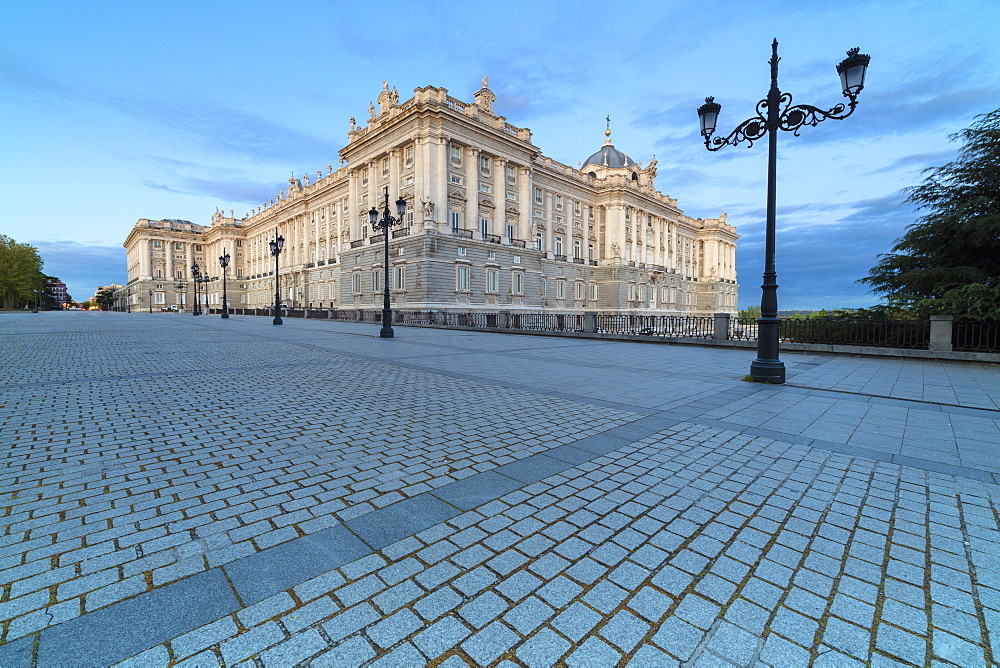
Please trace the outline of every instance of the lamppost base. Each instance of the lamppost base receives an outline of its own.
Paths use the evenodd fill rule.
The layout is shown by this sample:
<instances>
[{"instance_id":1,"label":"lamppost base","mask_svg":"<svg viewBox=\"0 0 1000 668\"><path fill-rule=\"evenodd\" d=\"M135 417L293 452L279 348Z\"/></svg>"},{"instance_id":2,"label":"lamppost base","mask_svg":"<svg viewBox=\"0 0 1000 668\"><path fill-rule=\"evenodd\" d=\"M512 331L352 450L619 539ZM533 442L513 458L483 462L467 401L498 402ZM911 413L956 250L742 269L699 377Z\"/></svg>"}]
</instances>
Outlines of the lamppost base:
<instances>
[{"instance_id":1,"label":"lamppost base","mask_svg":"<svg viewBox=\"0 0 1000 668\"><path fill-rule=\"evenodd\" d=\"M394 332L393 328L389 327L383 327L380 329L379 336L381 338L394 338Z\"/></svg>"},{"instance_id":2,"label":"lamppost base","mask_svg":"<svg viewBox=\"0 0 1000 668\"><path fill-rule=\"evenodd\" d=\"M221 318L226 319L230 318L228 313L224 311L221 315Z\"/></svg>"},{"instance_id":3,"label":"lamppost base","mask_svg":"<svg viewBox=\"0 0 1000 668\"><path fill-rule=\"evenodd\" d=\"M769 360L755 359L751 366L750 375L753 376L755 382L775 384L783 384L785 381L785 365L779 360Z\"/></svg>"},{"instance_id":4,"label":"lamppost base","mask_svg":"<svg viewBox=\"0 0 1000 668\"><path fill-rule=\"evenodd\" d=\"M282 325L283 323L282 319L279 317L275 317L272 322L273 325Z\"/></svg>"}]
</instances>

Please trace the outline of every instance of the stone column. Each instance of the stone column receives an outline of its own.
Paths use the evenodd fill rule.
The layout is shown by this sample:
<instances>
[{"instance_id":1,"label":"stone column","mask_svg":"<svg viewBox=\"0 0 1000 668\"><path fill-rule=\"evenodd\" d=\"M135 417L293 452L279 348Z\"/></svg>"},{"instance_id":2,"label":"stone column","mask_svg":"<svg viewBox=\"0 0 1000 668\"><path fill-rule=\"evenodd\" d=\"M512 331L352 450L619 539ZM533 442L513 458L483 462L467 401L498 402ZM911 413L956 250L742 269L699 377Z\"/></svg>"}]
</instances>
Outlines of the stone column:
<instances>
[{"instance_id":1,"label":"stone column","mask_svg":"<svg viewBox=\"0 0 1000 668\"><path fill-rule=\"evenodd\" d=\"M531 225L534 202L533 200L531 171L530 167L519 167L517 169L519 180L519 196L518 208L519 212L517 238L525 241L527 246L531 246L534 241L531 237Z\"/></svg>"},{"instance_id":2,"label":"stone column","mask_svg":"<svg viewBox=\"0 0 1000 668\"><path fill-rule=\"evenodd\" d=\"M430 171L432 178L434 202L434 218L439 232L448 233L450 213L447 195L448 189L448 171L449 167L448 156L448 143L446 138L439 137L434 151L435 157L435 163Z\"/></svg>"},{"instance_id":3,"label":"stone column","mask_svg":"<svg viewBox=\"0 0 1000 668\"><path fill-rule=\"evenodd\" d=\"M464 152L465 163L464 168L464 173L466 185L466 197L467 197L464 228L474 230L474 238L483 238L478 234L479 226L479 214L478 199L479 181L478 176L479 172L477 163L479 152L475 147L465 147Z\"/></svg>"},{"instance_id":4,"label":"stone column","mask_svg":"<svg viewBox=\"0 0 1000 668\"><path fill-rule=\"evenodd\" d=\"M346 223L350 232L349 239L353 241L361 238L361 232L358 221L359 221L356 211L360 205L360 190L359 186L360 176L358 170L352 170L349 174L349 194L347 211L340 214L347 219Z\"/></svg>"},{"instance_id":5,"label":"stone column","mask_svg":"<svg viewBox=\"0 0 1000 668\"><path fill-rule=\"evenodd\" d=\"M544 237L545 257L552 258L555 252L554 243L555 212L553 198L553 194L550 192L545 195L544 199L547 209L546 223ZM564 246L565 244L565 235L564 237ZM565 254L565 247L563 251Z\"/></svg>"},{"instance_id":6,"label":"stone column","mask_svg":"<svg viewBox=\"0 0 1000 668\"><path fill-rule=\"evenodd\" d=\"M582 217L581 228L582 234L581 249L581 253L586 265L589 266L589 255L588 251L589 243L589 217L590 207L589 205L581 204L581 213ZM589 295L584 296L589 299Z\"/></svg>"},{"instance_id":7,"label":"stone column","mask_svg":"<svg viewBox=\"0 0 1000 668\"><path fill-rule=\"evenodd\" d=\"M165 260L164 280L172 280L173 276L173 255L175 251L173 241L168 241L164 250ZM193 245L189 245L189 250L193 251ZM189 254L193 259L193 252Z\"/></svg>"}]
</instances>

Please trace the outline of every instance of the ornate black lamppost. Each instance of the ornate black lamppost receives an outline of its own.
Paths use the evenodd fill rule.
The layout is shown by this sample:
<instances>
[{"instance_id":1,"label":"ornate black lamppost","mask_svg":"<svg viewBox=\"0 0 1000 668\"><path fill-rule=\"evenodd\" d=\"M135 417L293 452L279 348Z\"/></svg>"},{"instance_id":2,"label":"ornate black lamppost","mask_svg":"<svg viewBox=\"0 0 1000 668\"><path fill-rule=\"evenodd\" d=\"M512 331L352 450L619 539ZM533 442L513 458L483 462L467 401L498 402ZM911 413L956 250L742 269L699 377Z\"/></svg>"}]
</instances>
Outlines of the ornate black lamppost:
<instances>
[{"instance_id":1,"label":"ornate black lamppost","mask_svg":"<svg viewBox=\"0 0 1000 668\"><path fill-rule=\"evenodd\" d=\"M37 289L33 289L34 306L31 312L34 313L39 313L38 302L38 296L39 292Z\"/></svg>"},{"instance_id":2,"label":"ornate black lamppost","mask_svg":"<svg viewBox=\"0 0 1000 668\"><path fill-rule=\"evenodd\" d=\"M226 252L224 247L223 251L223 255L218 258L223 272L223 293L222 298L223 306L221 318L229 319L226 282L226 270L230 261L230 255Z\"/></svg>"},{"instance_id":3,"label":"ornate black lamppost","mask_svg":"<svg viewBox=\"0 0 1000 668\"><path fill-rule=\"evenodd\" d=\"M195 279L197 283L201 285L199 299L200 300L199 307L199 314L205 314L206 308L208 305L208 299L207 294L208 288L207 283L212 280L207 274L202 274Z\"/></svg>"},{"instance_id":4,"label":"ornate black lamppost","mask_svg":"<svg viewBox=\"0 0 1000 668\"><path fill-rule=\"evenodd\" d=\"M392 316L390 304L390 293L389 282L390 278L389 257L389 239L391 228L402 223L406 211L407 203L401 196L395 201L398 217L392 217L389 208L388 188L386 185L385 189L383 210L379 219L379 211L374 207L370 209L369 214L370 223L375 230L382 230L384 241L384 296L382 326L379 334L380 338L394 338L394 332L392 326Z\"/></svg>"},{"instance_id":5,"label":"ornate black lamppost","mask_svg":"<svg viewBox=\"0 0 1000 668\"><path fill-rule=\"evenodd\" d=\"M153 291L149 290L148 294L149 300L149 313L152 314L153 295Z\"/></svg>"},{"instance_id":6,"label":"ornate black lamppost","mask_svg":"<svg viewBox=\"0 0 1000 668\"><path fill-rule=\"evenodd\" d=\"M180 292L184 290L185 286L183 282L179 282L174 285L176 291ZM183 312L183 307L182 309L183 303L178 299L178 312Z\"/></svg>"},{"instance_id":7,"label":"ornate black lamppost","mask_svg":"<svg viewBox=\"0 0 1000 668\"><path fill-rule=\"evenodd\" d=\"M845 119L855 111L858 95L862 89L870 56L861 54L857 47L847 52L848 57L836 66L841 80L843 95L850 100L847 106L841 103L826 111L810 105L792 105L792 96L779 90L777 82L778 69L777 40L772 42L772 56L770 60L771 84L767 97L756 104L757 116L743 122L729 136L712 138L721 106L710 96L698 110L706 148L712 152L747 140L748 146L768 134L768 170L765 257L762 291L761 316L758 320L758 338L757 357L751 365L751 374L756 382L785 383L785 368L778 356L779 348L780 320L777 316L777 288L775 266L776 152L777 130L792 131L796 136L804 125L814 126L825 119Z\"/></svg>"},{"instance_id":8,"label":"ornate black lamppost","mask_svg":"<svg viewBox=\"0 0 1000 668\"><path fill-rule=\"evenodd\" d=\"M193 279L194 302L192 315L196 316L200 315L200 308L198 290L200 271L200 267L196 262L191 268Z\"/></svg>"},{"instance_id":9,"label":"ornate black lamppost","mask_svg":"<svg viewBox=\"0 0 1000 668\"><path fill-rule=\"evenodd\" d=\"M272 325L282 325L279 283L279 257L282 251L285 239L277 233L278 231L276 227L276 235L275 239L269 242L270 251L275 260L275 269L274 273L275 281L275 296L274 315Z\"/></svg>"}]
</instances>

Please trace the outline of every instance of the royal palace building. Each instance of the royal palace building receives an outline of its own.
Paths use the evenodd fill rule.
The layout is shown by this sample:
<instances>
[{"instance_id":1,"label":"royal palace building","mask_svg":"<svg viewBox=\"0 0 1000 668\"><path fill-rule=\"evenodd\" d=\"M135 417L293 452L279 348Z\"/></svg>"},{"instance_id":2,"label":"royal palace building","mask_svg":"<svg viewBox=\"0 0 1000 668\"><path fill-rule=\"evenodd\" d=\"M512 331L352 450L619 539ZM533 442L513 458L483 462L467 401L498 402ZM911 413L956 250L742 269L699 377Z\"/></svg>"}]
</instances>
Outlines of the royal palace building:
<instances>
[{"instance_id":1,"label":"royal palace building","mask_svg":"<svg viewBox=\"0 0 1000 668\"><path fill-rule=\"evenodd\" d=\"M277 278L282 301L290 308L381 308L384 270L383 237L369 225L369 210L401 197L408 203L402 224L390 231L390 286L393 306L401 309L602 311L690 314L736 311L737 299L735 260L737 234L722 212L717 220L686 217L674 199L656 190L656 159L644 167L614 147L608 130L602 147L575 168L545 157L533 143L530 130L512 125L492 110L495 97L484 79L471 104L457 100L440 87L416 88L411 99L401 102L385 82L364 126L351 119L347 145L340 151L339 166L289 180L289 188L241 218L217 210L207 227L182 220L139 220L127 237L128 291L132 307L182 308L193 299L192 264L214 279L202 285L207 304L218 307L223 299L219 255L230 254L227 285L230 308L264 308L275 302L275 264L267 243L280 234L285 240Z\"/></svg>"}]
</instances>

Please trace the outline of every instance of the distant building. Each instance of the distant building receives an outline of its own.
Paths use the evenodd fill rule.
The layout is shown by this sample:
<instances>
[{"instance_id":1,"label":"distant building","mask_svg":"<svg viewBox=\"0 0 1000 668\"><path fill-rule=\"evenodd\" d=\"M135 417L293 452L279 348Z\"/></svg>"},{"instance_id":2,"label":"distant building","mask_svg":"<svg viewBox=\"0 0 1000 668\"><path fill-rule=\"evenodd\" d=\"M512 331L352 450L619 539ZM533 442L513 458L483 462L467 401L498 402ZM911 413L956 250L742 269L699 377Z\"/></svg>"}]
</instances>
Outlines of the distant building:
<instances>
[{"instance_id":1,"label":"distant building","mask_svg":"<svg viewBox=\"0 0 1000 668\"><path fill-rule=\"evenodd\" d=\"M723 214L712 220L685 216L674 199L655 190L656 159L644 166L613 146L608 129L603 145L576 169L545 157L531 142L531 131L511 125L493 112L494 95L484 81L472 104L459 101L442 88L420 87L403 103L385 82L364 126L351 119L347 146L340 151L340 168L289 179L289 188L241 218L216 210L208 227L181 220L139 220L124 242L128 259L128 297L134 307L152 291L155 305L188 305L193 297L192 264L213 280L203 286L208 304L221 305L220 254L230 253L228 292L231 307L266 307L274 302L274 261L267 244L278 233L286 239L279 270L281 299L291 307L380 308L382 299L383 239L370 228L368 210L384 206L386 187L393 216L397 196L408 202L403 227L392 229L390 257L392 304L401 309L605 311L688 314L736 311L738 289L735 267L736 232Z\"/></svg>"},{"instance_id":2,"label":"distant building","mask_svg":"<svg viewBox=\"0 0 1000 668\"><path fill-rule=\"evenodd\" d=\"M55 307L59 309L63 308L67 300L67 287L65 283L57 280L51 280L46 282L46 292L52 297Z\"/></svg>"}]
</instances>

